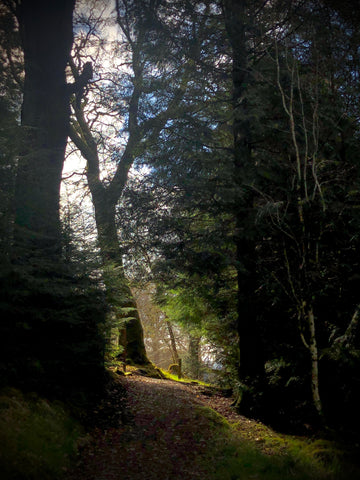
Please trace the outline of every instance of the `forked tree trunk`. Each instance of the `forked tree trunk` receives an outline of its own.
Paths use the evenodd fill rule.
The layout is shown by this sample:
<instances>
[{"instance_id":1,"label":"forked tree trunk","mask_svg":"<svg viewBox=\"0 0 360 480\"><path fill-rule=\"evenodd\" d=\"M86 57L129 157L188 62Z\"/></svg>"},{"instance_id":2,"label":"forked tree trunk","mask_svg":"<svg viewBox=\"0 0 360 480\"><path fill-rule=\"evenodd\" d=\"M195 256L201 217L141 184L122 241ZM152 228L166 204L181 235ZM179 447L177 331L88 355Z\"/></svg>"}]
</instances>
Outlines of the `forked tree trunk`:
<instances>
[{"instance_id":1,"label":"forked tree trunk","mask_svg":"<svg viewBox=\"0 0 360 480\"><path fill-rule=\"evenodd\" d=\"M127 358L136 364L145 365L150 363L146 354L143 331L136 304L124 273L122 255L117 234L116 217L116 205L120 197L126 182L128 170L131 165L131 155L122 168L118 167L118 175L106 188L101 182L98 152L96 143L86 122L82 109L74 106L81 135L73 128L69 129L71 139L80 151L87 162L87 179L95 211L95 215L100 251L104 267L111 266L116 269L118 292L111 292L112 285L107 281L106 288L112 298L114 298L117 306L127 311L132 310L130 315L124 313L123 317L133 317L125 323L127 343L126 348Z\"/></svg>"},{"instance_id":2,"label":"forked tree trunk","mask_svg":"<svg viewBox=\"0 0 360 480\"><path fill-rule=\"evenodd\" d=\"M87 177L95 208L101 253L105 264L108 256L110 261L122 268L122 260L116 233L115 212L115 207L123 192L128 178L129 171L136 157L146 152L147 139L156 140L169 119L178 114L178 106L185 94L188 80L190 80L189 71L192 71L192 62L188 62L183 70L179 87L165 109L160 109L159 113L145 121L140 121L141 113L140 100L146 83L143 79L147 46L147 27L140 13L134 18L123 18L120 11L120 3L116 1L117 22L127 37L127 29L134 20L134 39L129 41L129 47L132 53L133 89L128 106L128 118L127 122L128 136L125 148L117 164L116 172L108 185L102 184L100 178L100 166L96 142L84 116L81 101L74 105L76 120L70 134L73 141L87 161ZM134 319L126 325L128 342L133 338L133 347L128 343L127 350L129 356L134 355L133 361L140 363L149 363L145 353L142 327L133 297L124 277L124 290L129 300L129 305L134 306ZM110 220L103 208L110 208L113 216ZM71 64L75 78L79 75L73 62ZM140 11L143 3L139 1ZM104 223L103 218L108 218Z\"/></svg>"}]
</instances>

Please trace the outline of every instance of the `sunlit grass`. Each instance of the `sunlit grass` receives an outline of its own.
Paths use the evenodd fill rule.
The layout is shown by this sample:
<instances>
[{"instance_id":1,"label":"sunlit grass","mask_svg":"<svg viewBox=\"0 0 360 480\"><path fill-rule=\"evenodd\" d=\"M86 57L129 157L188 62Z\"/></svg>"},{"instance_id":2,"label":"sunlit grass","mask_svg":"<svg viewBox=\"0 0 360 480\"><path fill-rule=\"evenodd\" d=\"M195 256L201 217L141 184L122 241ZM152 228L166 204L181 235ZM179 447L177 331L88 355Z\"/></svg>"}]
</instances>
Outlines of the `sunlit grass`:
<instances>
[{"instance_id":1,"label":"sunlit grass","mask_svg":"<svg viewBox=\"0 0 360 480\"><path fill-rule=\"evenodd\" d=\"M344 459L344 452L333 442L323 439L316 439L280 434L263 424L252 420L231 424L221 415L210 408L197 406L198 415L207 417L213 427L213 434L209 440L205 466L214 465L214 470L207 480L248 480L252 479L269 480L349 480L360 478L360 470L355 466L347 463ZM179 378L165 370L161 370L165 378L182 383L194 383L206 386L212 386L203 382L187 378ZM200 464L204 459L199 459Z\"/></svg>"},{"instance_id":2,"label":"sunlit grass","mask_svg":"<svg viewBox=\"0 0 360 480\"><path fill-rule=\"evenodd\" d=\"M267 480L347 480L358 478L359 471L354 472L350 466L342 464L342 455L333 443L325 440L314 440L292 436L277 434L272 430L264 425L252 421L248 431L242 429L239 424L230 424L219 414L208 408L198 407L198 414L206 417L212 424L212 438L209 442L205 463L214 465L214 470L208 480L248 480L252 479Z\"/></svg>"},{"instance_id":3,"label":"sunlit grass","mask_svg":"<svg viewBox=\"0 0 360 480\"><path fill-rule=\"evenodd\" d=\"M196 384L204 386L211 386L211 385L202 381L188 378L186 377L182 377L179 379L177 375L173 374L172 374L166 370L160 369L165 378L171 380L176 381L181 383L185 383Z\"/></svg>"},{"instance_id":4,"label":"sunlit grass","mask_svg":"<svg viewBox=\"0 0 360 480\"><path fill-rule=\"evenodd\" d=\"M35 395L24 395L18 390L8 388L0 392L0 480L20 479L35 480L59 479L63 475L70 463L72 457L76 451L77 441L80 431L78 424L67 414L61 404L50 402Z\"/></svg>"}]
</instances>

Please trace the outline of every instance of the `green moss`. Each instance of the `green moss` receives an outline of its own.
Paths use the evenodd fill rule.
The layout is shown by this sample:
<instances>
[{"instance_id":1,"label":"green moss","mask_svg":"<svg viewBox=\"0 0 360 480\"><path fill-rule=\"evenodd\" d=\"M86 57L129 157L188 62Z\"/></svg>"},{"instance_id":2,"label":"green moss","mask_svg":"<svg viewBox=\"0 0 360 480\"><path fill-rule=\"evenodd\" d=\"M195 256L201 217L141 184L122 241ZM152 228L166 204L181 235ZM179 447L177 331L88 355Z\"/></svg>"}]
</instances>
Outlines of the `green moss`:
<instances>
[{"instance_id":1,"label":"green moss","mask_svg":"<svg viewBox=\"0 0 360 480\"><path fill-rule=\"evenodd\" d=\"M224 417L213 409L206 407L196 406L196 411L198 416L206 417L209 422L214 428L223 427L224 427L224 433L228 433L231 428L231 426L225 417Z\"/></svg>"},{"instance_id":2,"label":"green moss","mask_svg":"<svg viewBox=\"0 0 360 480\"><path fill-rule=\"evenodd\" d=\"M165 378L161 370L154 365L153 363L149 362L145 364L138 365L132 362L126 363L116 360L112 360L111 362L107 362L106 366L109 372L115 372L121 375L125 374L125 376L135 374L159 379L160 378Z\"/></svg>"},{"instance_id":3,"label":"green moss","mask_svg":"<svg viewBox=\"0 0 360 480\"><path fill-rule=\"evenodd\" d=\"M230 424L220 415L209 408L197 407L198 416L205 416L210 422L211 432L206 458L201 460L207 465L214 464L213 472L208 477L212 480L245 480L254 478L265 480L328 480L355 478L350 468L342 463L341 454L334 443L324 440L314 440L277 434L263 424L250 420L248 429L244 428L244 424Z\"/></svg>"},{"instance_id":4,"label":"green moss","mask_svg":"<svg viewBox=\"0 0 360 480\"><path fill-rule=\"evenodd\" d=\"M165 379L167 379L175 381L182 383L187 383L200 385L205 386L210 386L210 384L203 382L199 380L190 379L185 377L182 377L180 380L177 375L174 375L170 373L170 372L166 370L160 369Z\"/></svg>"},{"instance_id":5,"label":"green moss","mask_svg":"<svg viewBox=\"0 0 360 480\"><path fill-rule=\"evenodd\" d=\"M48 401L34 394L24 395L19 391L14 389L4 389L0 394L0 468L2 480L19 479L38 480L57 479L61 477L70 463L72 457L75 453L80 432L80 427L69 415L61 404Z\"/></svg>"}]
</instances>

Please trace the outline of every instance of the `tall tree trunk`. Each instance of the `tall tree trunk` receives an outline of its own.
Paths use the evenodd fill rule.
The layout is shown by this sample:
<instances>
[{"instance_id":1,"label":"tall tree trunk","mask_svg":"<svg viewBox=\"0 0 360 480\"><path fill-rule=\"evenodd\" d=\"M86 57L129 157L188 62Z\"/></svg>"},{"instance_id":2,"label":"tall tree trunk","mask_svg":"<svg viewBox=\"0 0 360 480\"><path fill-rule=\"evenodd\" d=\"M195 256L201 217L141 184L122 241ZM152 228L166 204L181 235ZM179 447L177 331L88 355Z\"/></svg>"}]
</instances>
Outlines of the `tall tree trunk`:
<instances>
[{"instance_id":1,"label":"tall tree trunk","mask_svg":"<svg viewBox=\"0 0 360 480\"><path fill-rule=\"evenodd\" d=\"M104 266L110 265L117 278L115 290L111 284L111 280L105 279L106 287L108 294L117 307L125 311L121 314L122 318L132 318L126 321L124 327L126 330L126 344L125 346L127 359L137 364L144 365L149 363L146 353L143 330L135 301L124 273L121 249L120 249L115 220L115 204L107 199L106 189L102 188L98 189L92 184L91 190L95 212L95 216L98 234L98 239L101 255L103 260Z\"/></svg>"},{"instance_id":2,"label":"tall tree trunk","mask_svg":"<svg viewBox=\"0 0 360 480\"><path fill-rule=\"evenodd\" d=\"M118 23L129 43L129 50L132 54L132 63L133 76L131 80L133 88L128 105L128 118L127 122L128 136L125 149L117 163L117 167L112 179L106 187L100 182L100 169L97 145L87 122L80 102L74 104L74 111L76 120L70 134L72 140L87 161L87 177L95 208L99 235L99 242L104 260L114 254L116 258L111 259L122 268L122 260L118 242L116 247L114 242L116 233L115 222L115 206L121 197L127 182L129 171L133 164L135 158L145 153L149 140L155 141L170 118L178 115L178 106L184 96L192 69L192 61L187 63L181 75L179 87L165 109L161 109L158 113L144 121L140 121L141 115L140 101L146 84L143 77L145 68L148 45L146 39L148 26L142 15L142 2L134 2L140 9L132 18L132 8L126 9L127 13L122 17L120 2L116 2L116 8ZM127 324L127 339L133 338L133 348L127 348L129 357L133 351L133 360L139 363L148 363L145 353L142 327L138 313L134 309L134 320ZM130 304L136 309L136 305L124 276L124 289ZM102 218L106 218L105 206L111 208L114 215L113 219L102 223ZM72 61L71 66L75 79L80 75ZM133 29L134 38L130 35L129 31ZM130 24L134 27L129 29Z\"/></svg>"},{"instance_id":3,"label":"tall tree trunk","mask_svg":"<svg viewBox=\"0 0 360 480\"><path fill-rule=\"evenodd\" d=\"M319 361L317 343L316 339L315 322L314 314L312 308L308 313L308 317L310 336L310 340L309 344L311 356L311 365L312 380L311 384L312 388L312 394L314 405L319 416L322 417L323 413L322 404L320 396L319 385L319 368L318 370Z\"/></svg>"},{"instance_id":4,"label":"tall tree trunk","mask_svg":"<svg viewBox=\"0 0 360 480\"><path fill-rule=\"evenodd\" d=\"M301 313L305 318L307 324L309 335L309 341L307 342L303 334L300 335L305 346L308 350L310 354L311 362L311 388L313 404L319 417L319 418L323 420L323 410L322 403L320 395L319 382L319 357L316 336L316 329L314 312L312 307L307 309L303 308ZM304 304L305 307L305 301Z\"/></svg>"},{"instance_id":5,"label":"tall tree trunk","mask_svg":"<svg viewBox=\"0 0 360 480\"><path fill-rule=\"evenodd\" d=\"M233 94L233 127L234 149L234 182L237 187L237 196L234 211L236 222L236 230L234 238L236 249L236 260L238 291L238 327L240 358L239 365L239 376L242 382L247 383L263 377L264 368L263 351L257 325L257 312L256 301L254 297L256 289L256 262L253 214L253 194L249 188L254 172L251 155L250 126L247 97L247 86L250 80L250 67L248 63L249 50L246 38L246 31L249 26L249 20L247 16L248 2L243 0L224 0L223 4L227 34L232 47L233 65L232 72Z\"/></svg>"},{"instance_id":6,"label":"tall tree trunk","mask_svg":"<svg viewBox=\"0 0 360 480\"><path fill-rule=\"evenodd\" d=\"M78 283L79 288L75 289L75 281L62 261L59 209L61 177L69 128L69 91L66 82L65 70L69 59L73 39L72 28L72 17L75 0L21 0L13 3L18 5L17 13L23 45L25 76L21 123L21 135L15 187L14 216L14 239L12 253L14 273L6 286L6 299L1 301L2 312L0 356L6 367L1 366L2 375L5 371L10 383L58 395L84 387L88 388L91 371L91 386L100 385L103 372L103 346L98 327L103 318L99 294L92 289L91 296L84 283Z\"/></svg>"},{"instance_id":7,"label":"tall tree trunk","mask_svg":"<svg viewBox=\"0 0 360 480\"><path fill-rule=\"evenodd\" d=\"M68 134L69 114L68 96L66 87L65 70L69 57L73 39L72 30L72 16L75 0L23 0L20 5L18 14L24 51L25 77L21 124L22 128L22 146L19 158L15 190L15 256L22 259L36 257L46 259L50 258L58 259L61 252L61 232L59 216L59 204L61 176Z\"/></svg>"},{"instance_id":8,"label":"tall tree trunk","mask_svg":"<svg viewBox=\"0 0 360 480\"><path fill-rule=\"evenodd\" d=\"M194 378L198 379L200 374L200 345L201 337L193 335L190 335L189 342L189 348L188 352L189 352L190 373L192 378Z\"/></svg>"},{"instance_id":9,"label":"tall tree trunk","mask_svg":"<svg viewBox=\"0 0 360 480\"><path fill-rule=\"evenodd\" d=\"M132 163L132 155L120 162L115 176L109 186L105 187L101 182L97 145L86 122L82 108L74 105L78 127L81 131L81 135L71 126L70 131L70 137L87 162L87 179L95 211L95 217L98 235L98 239L101 255L105 268L110 265L115 268L119 282L117 282L120 290L112 293L110 283L105 284L110 296L117 299L117 306L126 309L131 309L131 320L127 321L125 326L127 343L126 348L127 358L136 364L145 365L149 363L146 353L143 330L135 301L124 273L122 255L117 234L116 217L116 206L126 183L128 171ZM123 317L129 317L125 313Z\"/></svg>"},{"instance_id":10,"label":"tall tree trunk","mask_svg":"<svg viewBox=\"0 0 360 480\"><path fill-rule=\"evenodd\" d=\"M171 348L171 351L173 359L173 363L178 364L179 364L179 357L176 344L175 338L172 326L170 320L166 319L166 324L169 335Z\"/></svg>"}]
</instances>

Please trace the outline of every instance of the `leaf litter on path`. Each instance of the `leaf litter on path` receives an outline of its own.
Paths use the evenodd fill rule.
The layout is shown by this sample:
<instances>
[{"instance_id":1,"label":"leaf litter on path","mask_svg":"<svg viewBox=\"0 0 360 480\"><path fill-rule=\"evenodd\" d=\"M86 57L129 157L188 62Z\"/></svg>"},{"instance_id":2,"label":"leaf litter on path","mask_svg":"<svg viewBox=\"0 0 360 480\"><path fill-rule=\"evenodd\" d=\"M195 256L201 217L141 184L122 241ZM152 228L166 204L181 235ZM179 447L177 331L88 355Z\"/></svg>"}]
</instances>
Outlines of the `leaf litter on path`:
<instances>
[{"instance_id":1,"label":"leaf litter on path","mask_svg":"<svg viewBox=\"0 0 360 480\"><path fill-rule=\"evenodd\" d=\"M198 461L206 457L208 440L212 433L213 425L206 416L199 413L199 406L211 405L224 413L231 412L230 399L225 399L219 395L206 396L201 394L203 387L196 385L180 383L169 380L157 379L139 376L130 376L119 379L127 392L127 420L124 424L106 429L97 429L92 432L92 441L84 447L77 467L67 476L68 480L138 480L174 480L178 479L187 480L206 478L207 472L203 470L203 462Z\"/></svg>"},{"instance_id":2,"label":"leaf litter on path","mask_svg":"<svg viewBox=\"0 0 360 480\"><path fill-rule=\"evenodd\" d=\"M260 423L237 414L231 406L232 400L214 388L210 388L197 385L133 375L119 378L119 391L126 389L126 395L114 399L115 406L125 403L125 414L119 415L118 426L111 422L106 427L106 417L102 423L102 428L93 429L90 436L91 440L86 443L80 454L78 463L72 471L67 473L66 480L193 480L199 479L244 480L251 478L278 480L299 479L325 479L336 478L322 469L317 476L312 469L318 464L300 464L297 455L293 459L289 454L285 441L278 445L278 435L270 429ZM237 425L235 430L223 428L226 421ZM230 432L237 437L229 438ZM264 436L272 441L266 442ZM203 408L209 406L212 410Z\"/></svg>"}]
</instances>

